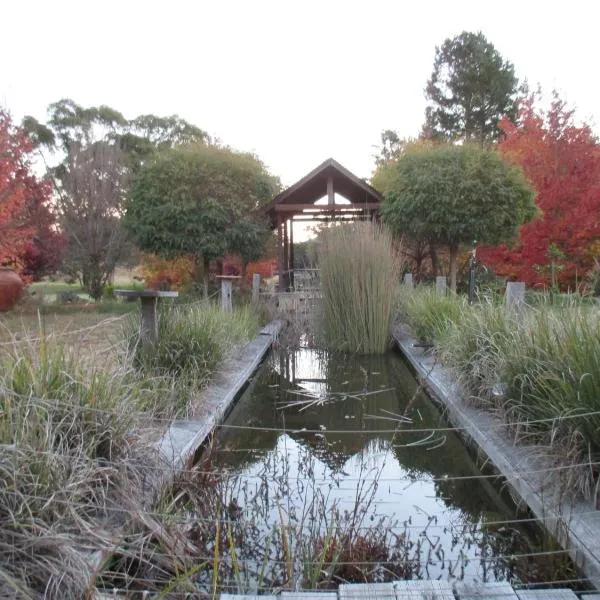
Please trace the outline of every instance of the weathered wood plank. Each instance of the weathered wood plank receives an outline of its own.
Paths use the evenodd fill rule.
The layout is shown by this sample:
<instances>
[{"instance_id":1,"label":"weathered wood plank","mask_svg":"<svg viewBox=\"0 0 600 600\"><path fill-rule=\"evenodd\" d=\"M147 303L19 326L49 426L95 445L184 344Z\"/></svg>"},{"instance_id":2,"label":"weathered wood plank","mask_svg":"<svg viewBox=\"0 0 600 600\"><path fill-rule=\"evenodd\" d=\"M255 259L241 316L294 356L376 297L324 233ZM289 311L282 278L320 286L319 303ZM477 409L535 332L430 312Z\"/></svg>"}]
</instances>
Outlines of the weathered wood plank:
<instances>
[{"instance_id":1,"label":"weathered wood plank","mask_svg":"<svg viewBox=\"0 0 600 600\"><path fill-rule=\"evenodd\" d=\"M312 591L308 592L289 592L285 591L278 597L285 600L337 600L338 596L336 592L316 592Z\"/></svg>"},{"instance_id":2,"label":"weathered wood plank","mask_svg":"<svg viewBox=\"0 0 600 600\"><path fill-rule=\"evenodd\" d=\"M511 585L505 582L482 583L480 582L463 582L455 583L455 590L459 600L518 600L518 596L511 586Z\"/></svg>"},{"instance_id":3,"label":"weathered wood plank","mask_svg":"<svg viewBox=\"0 0 600 600\"><path fill-rule=\"evenodd\" d=\"M578 600L576 594L570 589L562 588L564 589L547 589L525 590L517 590L517 595L520 600Z\"/></svg>"},{"instance_id":4,"label":"weathered wood plank","mask_svg":"<svg viewBox=\"0 0 600 600\"><path fill-rule=\"evenodd\" d=\"M278 597L271 595L242 595L230 594L221 594L219 597L220 600L270 600Z\"/></svg>"},{"instance_id":5,"label":"weathered wood plank","mask_svg":"<svg viewBox=\"0 0 600 600\"><path fill-rule=\"evenodd\" d=\"M442 581L420 580L412 581L398 581L394 582L395 591L397 600L456 600L452 590L452 586L447 582Z\"/></svg>"},{"instance_id":6,"label":"weathered wood plank","mask_svg":"<svg viewBox=\"0 0 600 600\"><path fill-rule=\"evenodd\" d=\"M339 600L397 600L394 585L393 583L379 583L375 584L342 584L339 586L338 593Z\"/></svg>"}]
</instances>

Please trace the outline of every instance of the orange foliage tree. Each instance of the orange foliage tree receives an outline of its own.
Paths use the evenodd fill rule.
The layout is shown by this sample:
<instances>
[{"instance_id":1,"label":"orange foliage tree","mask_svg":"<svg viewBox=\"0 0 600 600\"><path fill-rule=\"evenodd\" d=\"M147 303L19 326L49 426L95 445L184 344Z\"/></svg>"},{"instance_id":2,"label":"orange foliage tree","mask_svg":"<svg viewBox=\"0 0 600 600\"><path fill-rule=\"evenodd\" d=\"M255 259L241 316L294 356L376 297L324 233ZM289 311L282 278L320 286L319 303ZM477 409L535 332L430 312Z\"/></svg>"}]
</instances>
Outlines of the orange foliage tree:
<instances>
[{"instance_id":1,"label":"orange foliage tree","mask_svg":"<svg viewBox=\"0 0 600 600\"><path fill-rule=\"evenodd\" d=\"M521 226L517 242L512 246L503 245L481 248L479 255L482 261L501 275L524 281L530 285L559 287L563 289L573 289L593 268L600 240L600 147L589 126L576 124L573 111L555 94L550 109L545 112L535 106L535 95L530 95L522 100L516 125L505 118L500 124L505 136L499 147L500 152L507 158L521 167L536 189L536 203L539 210L537 218Z\"/></svg>"},{"instance_id":2,"label":"orange foliage tree","mask_svg":"<svg viewBox=\"0 0 600 600\"><path fill-rule=\"evenodd\" d=\"M49 208L51 189L49 182L40 180L32 174L30 155L33 149L30 138L22 129L14 127L8 112L0 110L0 264L14 268L25 280L36 279L44 272L56 268L62 244L62 237L54 227L54 217Z\"/></svg>"},{"instance_id":3,"label":"orange foliage tree","mask_svg":"<svg viewBox=\"0 0 600 600\"><path fill-rule=\"evenodd\" d=\"M189 288L193 280L195 271L195 263L194 258L186 255L180 256L170 259L151 254L144 254L142 260L141 271L145 286L150 289L165 290L174 290L183 291Z\"/></svg>"}]
</instances>

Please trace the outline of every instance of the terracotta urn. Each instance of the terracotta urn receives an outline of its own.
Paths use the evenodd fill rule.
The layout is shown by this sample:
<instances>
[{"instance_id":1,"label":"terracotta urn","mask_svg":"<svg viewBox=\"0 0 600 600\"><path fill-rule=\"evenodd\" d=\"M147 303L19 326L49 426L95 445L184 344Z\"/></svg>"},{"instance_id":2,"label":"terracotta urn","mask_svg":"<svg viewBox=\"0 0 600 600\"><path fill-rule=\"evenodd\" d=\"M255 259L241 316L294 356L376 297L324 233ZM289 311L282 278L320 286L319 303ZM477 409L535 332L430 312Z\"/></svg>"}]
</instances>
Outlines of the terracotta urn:
<instances>
[{"instance_id":1,"label":"terracotta urn","mask_svg":"<svg viewBox=\"0 0 600 600\"><path fill-rule=\"evenodd\" d=\"M17 273L12 269L4 267L0 267L0 312L9 310L15 305L19 297L24 286L23 282Z\"/></svg>"}]
</instances>

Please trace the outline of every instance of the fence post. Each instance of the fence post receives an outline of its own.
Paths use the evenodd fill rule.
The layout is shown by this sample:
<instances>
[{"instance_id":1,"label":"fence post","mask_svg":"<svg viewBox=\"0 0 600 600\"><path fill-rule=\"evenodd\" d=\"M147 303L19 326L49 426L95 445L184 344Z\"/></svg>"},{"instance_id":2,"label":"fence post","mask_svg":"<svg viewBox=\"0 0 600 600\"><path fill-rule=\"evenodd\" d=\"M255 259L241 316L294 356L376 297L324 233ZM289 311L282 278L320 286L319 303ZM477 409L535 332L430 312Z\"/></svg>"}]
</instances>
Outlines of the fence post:
<instances>
[{"instance_id":1,"label":"fence post","mask_svg":"<svg viewBox=\"0 0 600 600\"><path fill-rule=\"evenodd\" d=\"M226 312L232 312L232 281L225 279L221 279L221 305L222 309Z\"/></svg>"},{"instance_id":2,"label":"fence post","mask_svg":"<svg viewBox=\"0 0 600 600\"><path fill-rule=\"evenodd\" d=\"M252 280L252 303L257 304L259 300L260 284L260 273L254 273Z\"/></svg>"},{"instance_id":3,"label":"fence post","mask_svg":"<svg viewBox=\"0 0 600 600\"><path fill-rule=\"evenodd\" d=\"M447 281L445 276L436 276L436 291L438 295L440 295L445 296L446 294L447 285Z\"/></svg>"},{"instance_id":4,"label":"fence post","mask_svg":"<svg viewBox=\"0 0 600 600\"><path fill-rule=\"evenodd\" d=\"M505 299L506 305L508 309L517 311L521 309L525 302L525 282L508 282L506 288Z\"/></svg>"},{"instance_id":5,"label":"fence post","mask_svg":"<svg viewBox=\"0 0 600 600\"><path fill-rule=\"evenodd\" d=\"M403 283L408 287L412 288L413 286L413 277L412 273L405 273L404 276Z\"/></svg>"}]
</instances>

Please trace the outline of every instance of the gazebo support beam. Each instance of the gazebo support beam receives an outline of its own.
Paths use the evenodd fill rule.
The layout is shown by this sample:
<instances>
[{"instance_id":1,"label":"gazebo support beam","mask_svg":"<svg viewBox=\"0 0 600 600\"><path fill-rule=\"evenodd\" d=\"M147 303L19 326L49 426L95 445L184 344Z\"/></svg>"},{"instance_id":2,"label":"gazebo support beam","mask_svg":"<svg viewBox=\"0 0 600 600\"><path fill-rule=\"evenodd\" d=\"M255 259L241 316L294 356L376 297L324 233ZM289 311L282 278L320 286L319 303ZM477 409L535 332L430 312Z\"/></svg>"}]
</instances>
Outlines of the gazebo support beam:
<instances>
[{"instance_id":1,"label":"gazebo support beam","mask_svg":"<svg viewBox=\"0 0 600 600\"><path fill-rule=\"evenodd\" d=\"M288 227L289 222L286 218L283 225L284 238L284 278L283 283L284 287L284 291L289 291L289 244Z\"/></svg>"},{"instance_id":2,"label":"gazebo support beam","mask_svg":"<svg viewBox=\"0 0 600 600\"><path fill-rule=\"evenodd\" d=\"M285 271L284 259L283 236L282 223L282 219L278 214L277 221L277 227L278 249L279 264L278 271L278 291L283 291L284 269Z\"/></svg>"},{"instance_id":3,"label":"gazebo support beam","mask_svg":"<svg viewBox=\"0 0 600 600\"><path fill-rule=\"evenodd\" d=\"M293 218L290 218L289 223L289 285L290 289L294 289L294 245L293 236Z\"/></svg>"}]
</instances>

